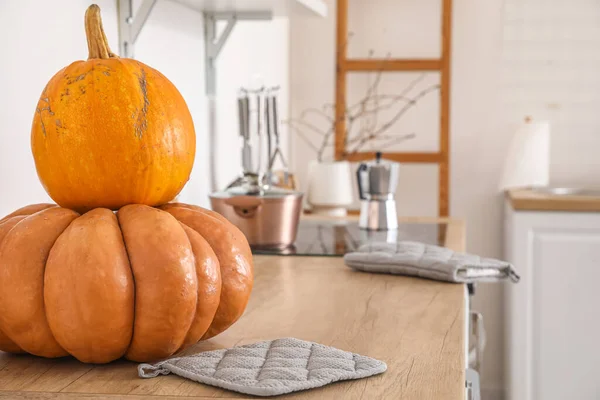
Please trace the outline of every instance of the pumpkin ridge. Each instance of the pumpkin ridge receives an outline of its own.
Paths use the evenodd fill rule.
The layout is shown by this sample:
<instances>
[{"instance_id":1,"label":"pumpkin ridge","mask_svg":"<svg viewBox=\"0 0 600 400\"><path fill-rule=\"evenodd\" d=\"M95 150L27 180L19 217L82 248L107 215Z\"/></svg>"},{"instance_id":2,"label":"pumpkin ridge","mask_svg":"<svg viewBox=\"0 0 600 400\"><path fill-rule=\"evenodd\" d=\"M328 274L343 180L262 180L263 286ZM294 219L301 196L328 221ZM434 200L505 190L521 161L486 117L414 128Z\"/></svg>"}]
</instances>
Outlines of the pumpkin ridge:
<instances>
[{"instance_id":1,"label":"pumpkin ridge","mask_svg":"<svg viewBox=\"0 0 600 400\"><path fill-rule=\"evenodd\" d=\"M169 204L160 207L178 220L189 226L206 239L218 257L221 271L222 283L221 298L217 312L208 330L201 339L207 339L217 335L227 329L241 317L246 307L252 289L253 271L252 256L245 237L237 228L233 229L230 222L213 216L211 211L194 206L185 207ZM199 228L205 228L207 223L214 224L212 228L225 235L229 239L216 241L213 236L203 235ZM219 235L216 231L212 233ZM203 219L202 223L198 222Z\"/></svg>"},{"instance_id":2,"label":"pumpkin ridge","mask_svg":"<svg viewBox=\"0 0 600 400\"><path fill-rule=\"evenodd\" d=\"M124 354L120 357L124 357L130 349L133 339L135 331L136 310L137 296L137 290L135 274L134 275L129 251L122 228L120 219L118 218L118 214L119 213L115 212L116 219L123 242L131 274L133 285L133 312L132 333L128 344Z\"/></svg>"},{"instance_id":3,"label":"pumpkin ridge","mask_svg":"<svg viewBox=\"0 0 600 400\"><path fill-rule=\"evenodd\" d=\"M190 248L192 249L192 255L194 262L194 272L196 272L197 274L196 268L197 270L196 264L197 258L195 253L194 253L192 245L191 240L188 233L185 228L187 227L187 228L191 229L180 222L178 221L182 226L190 244ZM186 336L184 336L184 341L180 347L178 351L181 350L184 345L185 341L185 337L187 337L187 335L192 327L194 321L198 312L197 306L201 299L197 298L196 303L196 307L194 310L194 315L192 319L192 323L188 329L186 333Z\"/></svg>"},{"instance_id":4,"label":"pumpkin ridge","mask_svg":"<svg viewBox=\"0 0 600 400\"><path fill-rule=\"evenodd\" d=\"M26 215L16 215L0 222L0 248L1 248L3 240L10 231L17 223L26 218ZM0 351L3 351L11 353L23 353L26 352L22 349L13 341L0 329ZM2 267L0 264L0 268Z\"/></svg>"},{"instance_id":5,"label":"pumpkin ridge","mask_svg":"<svg viewBox=\"0 0 600 400\"><path fill-rule=\"evenodd\" d=\"M44 265L44 277L42 281L43 283L42 290L44 302L44 314L46 318L46 322L54 339L65 352L72 356L58 341L54 332L48 319L48 314L47 316L48 310L46 304L45 294L46 292L46 277L48 260L50 259L50 255L56 244L58 240L65 232L71 224L69 224L57 237L50 249L48 256ZM81 314L81 308L78 303L75 306L78 314ZM71 223L77 219L77 216Z\"/></svg>"},{"instance_id":6,"label":"pumpkin ridge","mask_svg":"<svg viewBox=\"0 0 600 400\"><path fill-rule=\"evenodd\" d=\"M37 323L42 323L42 327L37 326L36 340L52 338L52 342L36 347L36 356L38 351L47 357L61 357L69 354L57 341L49 325L46 315L46 308L44 300L44 286L46 263L51 250L59 237L79 214L72 210L57 207L57 208L50 207L50 208L29 215L21 220L11 228L9 233L16 229L20 224L22 228L28 224L33 224L28 231L39 234L34 229L35 224L32 222L43 214L51 214L48 216L44 215L42 221L46 221L50 219L50 215L62 213L64 214L63 216L57 215L56 218L61 218L53 223L46 223L42 232L46 234L56 234L53 240L46 243L48 249L41 265L41 279L35 283L40 286L36 292L36 296L41 298L36 298L37 302L30 300L29 307L41 307L36 311L28 310L32 317L38 318ZM61 219L67 219L69 213L74 217L58 232L57 225L58 222L66 222ZM5 249L8 245L6 239L9 235L6 235L0 247L0 262L1 256L5 255ZM31 343L31 338L25 339L29 342L27 346L23 346L19 344L20 340L15 341L9 333L3 332L21 348L30 347ZM20 338L27 336L27 332L20 332ZM27 274L30 270L26 268L22 268L23 273ZM19 238L17 236L17 244L24 245L19 242ZM45 327L42 322L42 318L45 323ZM69 212L63 213L63 210ZM18 277L13 279L18 280ZM28 352L31 351L24 349ZM45 235L39 235L43 237ZM30 265L26 267L32 267ZM10 255L15 255L10 253ZM14 303L9 305L14 305ZM42 331L40 336L40 331ZM13 316L14 319L14 311Z\"/></svg>"},{"instance_id":7,"label":"pumpkin ridge","mask_svg":"<svg viewBox=\"0 0 600 400\"><path fill-rule=\"evenodd\" d=\"M66 230L81 214L75 212L77 215L77 217L73 218L56 237L52 243L49 249L48 254L45 259L43 271L42 284L41 293L42 291L43 312L45 321L48 328L54 340L63 351L69 355L70 355L58 342L55 337L55 335L50 326L46 313L46 306L44 297L45 283L45 278L47 262L51 251L59 237L63 234ZM31 215L38 214L36 213Z\"/></svg>"},{"instance_id":8,"label":"pumpkin ridge","mask_svg":"<svg viewBox=\"0 0 600 400\"><path fill-rule=\"evenodd\" d=\"M197 303L198 290L191 245L185 232L177 220L171 215L159 209L139 204L132 204L121 208L116 215L121 221L122 230L131 256L132 273L137 274L136 297L136 309L139 313L134 321L134 332L132 342L124 357L133 361L145 361L165 358L175 353L185 340L185 336L192 323L193 313Z\"/></svg>"},{"instance_id":9,"label":"pumpkin ridge","mask_svg":"<svg viewBox=\"0 0 600 400\"><path fill-rule=\"evenodd\" d=\"M134 291L131 271L125 250L119 225L113 212L104 208L97 208L74 220L58 239L51 251L46 264L45 289L45 300L48 304L46 315L50 326L59 344L74 357L83 362L106 363L122 357L127 349L131 340L133 316L132 304Z\"/></svg>"},{"instance_id":10,"label":"pumpkin ridge","mask_svg":"<svg viewBox=\"0 0 600 400\"><path fill-rule=\"evenodd\" d=\"M38 204L35 204L22 207L8 214L0 220L0 225L5 222L9 219L18 216L25 216L25 217L30 215L48 208L56 207L56 204L46 203L42 203Z\"/></svg>"},{"instance_id":11,"label":"pumpkin ridge","mask_svg":"<svg viewBox=\"0 0 600 400\"><path fill-rule=\"evenodd\" d=\"M196 231L187 225L178 220L179 223L183 228L190 242L195 259L195 266L198 284L198 297L193 319L181 347L177 351L182 350L199 341L209 329L214 319L219 305L222 285L220 266L217 256L206 239ZM198 331L200 326L203 331ZM206 318L210 315L210 321Z\"/></svg>"}]
</instances>

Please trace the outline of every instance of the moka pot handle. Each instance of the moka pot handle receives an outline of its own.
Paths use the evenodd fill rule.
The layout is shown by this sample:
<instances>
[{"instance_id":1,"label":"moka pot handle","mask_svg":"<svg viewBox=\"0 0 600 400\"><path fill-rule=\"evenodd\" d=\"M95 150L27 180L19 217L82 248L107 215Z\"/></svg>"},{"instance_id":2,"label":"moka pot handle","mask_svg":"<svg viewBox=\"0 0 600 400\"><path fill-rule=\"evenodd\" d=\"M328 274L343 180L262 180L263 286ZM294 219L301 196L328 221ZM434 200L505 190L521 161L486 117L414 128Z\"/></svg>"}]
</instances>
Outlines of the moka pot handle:
<instances>
[{"instance_id":1,"label":"moka pot handle","mask_svg":"<svg viewBox=\"0 0 600 400\"><path fill-rule=\"evenodd\" d=\"M364 195L364 190L362 186L361 172L367 170L367 165L363 163L361 163L358 168L356 172L357 183L359 194L359 198L360 200L364 200L366 199Z\"/></svg>"}]
</instances>

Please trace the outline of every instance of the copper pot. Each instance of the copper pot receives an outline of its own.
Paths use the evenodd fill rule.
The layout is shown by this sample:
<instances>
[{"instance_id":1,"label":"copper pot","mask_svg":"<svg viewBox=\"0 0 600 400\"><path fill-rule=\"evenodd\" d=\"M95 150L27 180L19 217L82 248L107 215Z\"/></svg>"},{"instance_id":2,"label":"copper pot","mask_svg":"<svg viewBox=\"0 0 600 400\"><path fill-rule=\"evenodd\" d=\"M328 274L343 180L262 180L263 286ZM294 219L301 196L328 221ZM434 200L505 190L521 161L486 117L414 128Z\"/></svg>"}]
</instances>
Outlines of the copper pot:
<instances>
[{"instance_id":1,"label":"copper pot","mask_svg":"<svg viewBox=\"0 0 600 400\"><path fill-rule=\"evenodd\" d=\"M237 194L226 191L214 193L209 196L213 210L224 216L241 230L245 234L252 248L285 248L290 246L295 242L302 205L303 193L286 190L271 190L261 192L257 194Z\"/></svg>"}]
</instances>

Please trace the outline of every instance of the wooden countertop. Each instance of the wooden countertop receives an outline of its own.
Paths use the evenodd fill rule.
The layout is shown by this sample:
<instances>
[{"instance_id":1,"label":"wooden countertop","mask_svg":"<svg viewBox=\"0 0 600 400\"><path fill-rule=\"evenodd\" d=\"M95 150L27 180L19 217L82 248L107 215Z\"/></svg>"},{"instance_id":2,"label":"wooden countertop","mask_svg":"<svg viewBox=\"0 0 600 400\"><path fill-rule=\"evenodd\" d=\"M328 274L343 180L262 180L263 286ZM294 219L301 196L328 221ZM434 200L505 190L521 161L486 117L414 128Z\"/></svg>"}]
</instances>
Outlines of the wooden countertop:
<instances>
[{"instance_id":1,"label":"wooden countertop","mask_svg":"<svg viewBox=\"0 0 600 400\"><path fill-rule=\"evenodd\" d=\"M600 196L580 195L559 195L541 192L530 189L513 189L506 192L507 198L514 210L525 211L556 211L579 212L600 212Z\"/></svg>"},{"instance_id":2,"label":"wooden countertop","mask_svg":"<svg viewBox=\"0 0 600 400\"><path fill-rule=\"evenodd\" d=\"M249 305L243 317L228 331L185 352L190 353L252 343L257 341L282 337L297 337L380 359L387 363L388 369L384 374L365 379L335 383L322 388L291 394L284 398L321 399L397 398L408 399L464 399L465 363L465 287L461 285L404 277L356 272L344 266L341 258L315 257L255 256L255 285ZM174 375L143 379L137 378L137 364L125 361L119 361L104 365L87 365L70 358L51 360L24 355L16 356L0 352L0 398L21 399L25 398L46 399L147 399L156 396L168 399L185 398L253 398L187 380ZM457 250L464 250L464 225L455 221L448 224L447 244Z\"/></svg>"}]
</instances>

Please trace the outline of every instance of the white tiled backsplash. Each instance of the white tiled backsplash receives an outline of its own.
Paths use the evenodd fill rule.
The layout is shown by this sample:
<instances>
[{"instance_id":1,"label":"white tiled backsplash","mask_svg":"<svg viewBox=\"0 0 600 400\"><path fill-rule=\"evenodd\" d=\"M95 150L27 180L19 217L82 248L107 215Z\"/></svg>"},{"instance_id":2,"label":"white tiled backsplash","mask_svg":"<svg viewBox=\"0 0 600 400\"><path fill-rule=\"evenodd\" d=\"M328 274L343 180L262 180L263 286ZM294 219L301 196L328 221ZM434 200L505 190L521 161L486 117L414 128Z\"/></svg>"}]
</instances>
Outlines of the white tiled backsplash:
<instances>
[{"instance_id":1,"label":"white tiled backsplash","mask_svg":"<svg viewBox=\"0 0 600 400\"><path fill-rule=\"evenodd\" d=\"M538 120L546 119L552 122L551 178L554 184L571 184L600 185L600 82L600 0L506 0L504 13L503 58L504 79L502 92L507 122L518 124L527 114Z\"/></svg>"}]
</instances>

